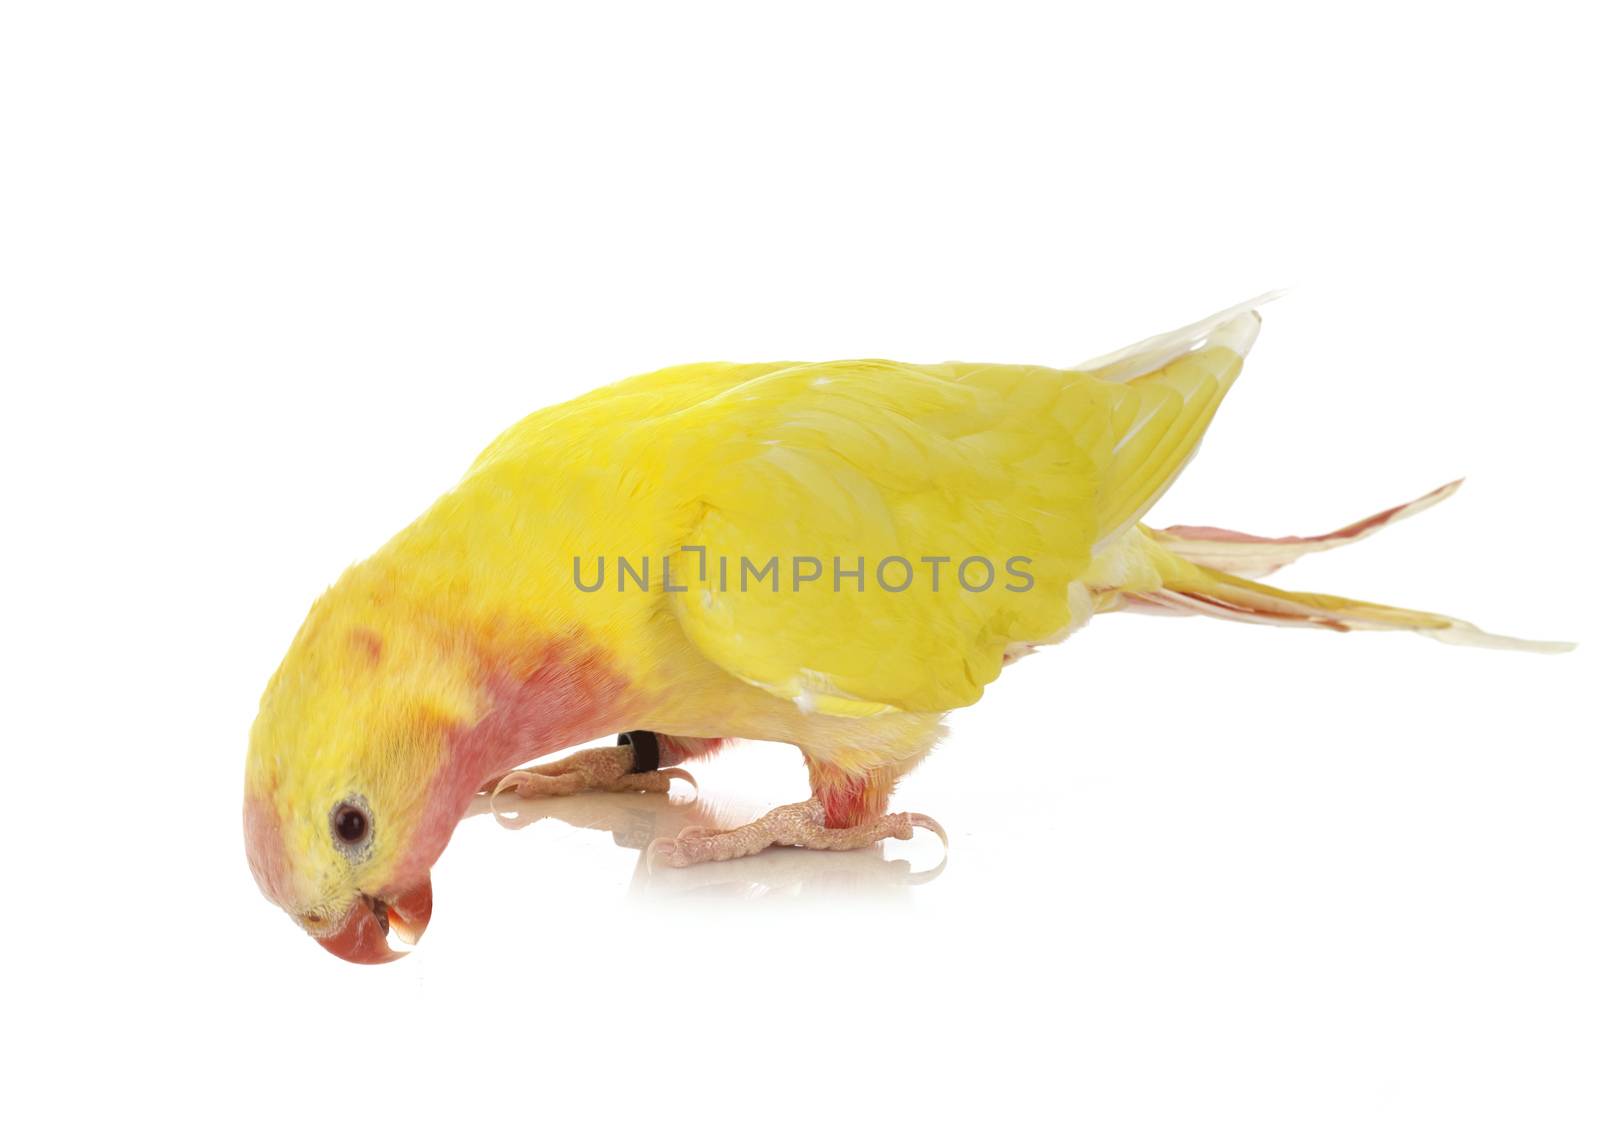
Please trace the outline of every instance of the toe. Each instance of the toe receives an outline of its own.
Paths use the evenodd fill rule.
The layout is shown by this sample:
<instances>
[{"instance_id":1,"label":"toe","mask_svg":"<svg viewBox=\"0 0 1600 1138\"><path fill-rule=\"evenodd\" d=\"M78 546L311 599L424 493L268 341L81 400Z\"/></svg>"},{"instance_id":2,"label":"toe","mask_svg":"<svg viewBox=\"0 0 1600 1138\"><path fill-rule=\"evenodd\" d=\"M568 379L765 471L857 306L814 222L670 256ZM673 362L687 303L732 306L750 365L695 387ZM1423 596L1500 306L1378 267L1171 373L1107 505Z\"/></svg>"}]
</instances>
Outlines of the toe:
<instances>
[{"instance_id":1,"label":"toe","mask_svg":"<svg viewBox=\"0 0 1600 1138\"><path fill-rule=\"evenodd\" d=\"M685 827L673 838L658 838L646 848L646 863L653 870L658 864L677 868L683 868L705 861L713 844L704 839L707 832L703 827Z\"/></svg>"},{"instance_id":2,"label":"toe","mask_svg":"<svg viewBox=\"0 0 1600 1138\"><path fill-rule=\"evenodd\" d=\"M612 785L606 788L611 790L656 793L669 793L673 781L684 781L698 794L698 785L692 775L685 771L674 769L668 769L622 776Z\"/></svg>"},{"instance_id":3,"label":"toe","mask_svg":"<svg viewBox=\"0 0 1600 1138\"><path fill-rule=\"evenodd\" d=\"M678 854L677 842L673 839L665 838L657 838L646 847L645 860L647 869L652 872L659 867L681 867L684 863L677 860Z\"/></svg>"}]
</instances>

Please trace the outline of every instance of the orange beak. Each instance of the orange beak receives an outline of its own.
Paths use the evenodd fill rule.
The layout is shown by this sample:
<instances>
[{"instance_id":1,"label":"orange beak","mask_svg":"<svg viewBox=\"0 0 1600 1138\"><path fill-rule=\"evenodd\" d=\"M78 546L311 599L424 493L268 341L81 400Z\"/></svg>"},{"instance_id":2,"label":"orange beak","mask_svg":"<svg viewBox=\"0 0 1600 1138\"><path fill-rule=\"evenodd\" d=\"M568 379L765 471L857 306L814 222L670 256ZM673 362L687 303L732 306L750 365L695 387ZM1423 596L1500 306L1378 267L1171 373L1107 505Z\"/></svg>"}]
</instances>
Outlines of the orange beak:
<instances>
[{"instance_id":1,"label":"orange beak","mask_svg":"<svg viewBox=\"0 0 1600 1138\"><path fill-rule=\"evenodd\" d=\"M394 951L387 942L387 932L391 926L407 944L415 944L427 925L432 909L431 881L425 876L420 884L399 893L390 902L361 895L341 927L333 933L316 938L323 947L340 958L354 963L369 964L386 963L400 958L405 954Z\"/></svg>"},{"instance_id":2,"label":"orange beak","mask_svg":"<svg viewBox=\"0 0 1600 1138\"><path fill-rule=\"evenodd\" d=\"M431 917L433 902L430 877L424 876L419 884L396 895L388 904L388 915L391 926L402 941L410 945L415 945L425 931Z\"/></svg>"}]
</instances>

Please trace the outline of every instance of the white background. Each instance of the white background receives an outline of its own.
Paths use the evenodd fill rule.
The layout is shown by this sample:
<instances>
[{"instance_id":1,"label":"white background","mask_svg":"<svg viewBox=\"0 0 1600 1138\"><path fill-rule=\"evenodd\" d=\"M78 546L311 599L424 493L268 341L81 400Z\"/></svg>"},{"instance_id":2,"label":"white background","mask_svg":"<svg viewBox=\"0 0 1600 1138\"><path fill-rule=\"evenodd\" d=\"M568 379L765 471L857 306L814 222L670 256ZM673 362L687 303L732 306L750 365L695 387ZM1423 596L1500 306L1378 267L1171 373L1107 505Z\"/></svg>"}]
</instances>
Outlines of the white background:
<instances>
[{"instance_id":1,"label":"white background","mask_svg":"<svg viewBox=\"0 0 1600 1138\"><path fill-rule=\"evenodd\" d=\"M948 866L930 837L856 855L785 853L679 874L643 875L635 847L694 808L615 798L571 800L517 832L471 818L437 866L435 927L403 964L360 970L322 953L256 893L238 833L244 743L258 694L315 594L448 487L483 443L524 412L630 373L687 360L883 356L1069 364L1288 284L1203 453L1150 519L1282 533L1328 529L1467 474L1455 500L1366 544L1294 566L1285 583L1450 612L1506 634L1594 641L1595 211L1592 38L1553 7L1527 2L1490 17L1465 6L696 6L79 4L8 4L0 21L0 354L5 505L7 1129L81 1123L323 1133L940 1134L1009 1127L1092 1135L1593 1134L1600 1125L1600 778L1594 741L1594 648L1555 658L1454 649L1403 634L1344 636L1116 615L1010 671L896 797L950 828ZM806 792L794 752L752 745L704 769L702 806L733 822Z\"/></svg>"}]
</instances>

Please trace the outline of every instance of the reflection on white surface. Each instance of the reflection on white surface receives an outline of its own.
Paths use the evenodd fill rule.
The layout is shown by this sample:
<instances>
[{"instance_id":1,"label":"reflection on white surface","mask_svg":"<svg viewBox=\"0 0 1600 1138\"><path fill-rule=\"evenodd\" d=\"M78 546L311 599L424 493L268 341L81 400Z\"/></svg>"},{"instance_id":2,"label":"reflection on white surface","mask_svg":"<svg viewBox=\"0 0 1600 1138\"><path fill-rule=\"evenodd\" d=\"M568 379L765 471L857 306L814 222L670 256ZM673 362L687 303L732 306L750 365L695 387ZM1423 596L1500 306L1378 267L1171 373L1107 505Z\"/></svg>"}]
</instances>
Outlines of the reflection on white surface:
<instances>
[{"instance_id":1,"label":"reflection on white surface","mask_svg":"<svg viewBox=\"0 0 1600 1138\"><path fill-rule=\"evenodd\" d=\"M609 833L616 846L631 852L635 864L627 890L630 896L643 899L691 899L697 901L743 901L803 898L807 900L871 897L876 904L894 896L907 897L911 889L931 882L942 873L946 863L942 858L930 868L919 869L890 846L911 851L912 843L891 842L861 850L835 852L772 847L759 855L679 869L647 863L645 852L655 838L672 837L688 826L723 830L757 818L765 808L738 802L718 802L690 789L688 798L655 794L593 792L564 797L522 799L503 794L495 803L499 815L491 815L489 796L478 796L462 825L490 825L494 820L512 831L549 823Z\"/></svg>"}]
</instances>

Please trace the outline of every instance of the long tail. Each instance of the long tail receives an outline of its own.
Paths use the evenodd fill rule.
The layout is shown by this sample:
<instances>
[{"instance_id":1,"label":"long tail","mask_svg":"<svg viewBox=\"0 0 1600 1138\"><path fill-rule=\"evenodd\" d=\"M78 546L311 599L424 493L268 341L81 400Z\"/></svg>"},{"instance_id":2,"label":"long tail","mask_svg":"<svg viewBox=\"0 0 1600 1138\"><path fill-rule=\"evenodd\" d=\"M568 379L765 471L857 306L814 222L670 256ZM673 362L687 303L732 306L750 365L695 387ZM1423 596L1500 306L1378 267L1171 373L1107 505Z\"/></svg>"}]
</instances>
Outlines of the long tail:
<instances>
[{"instance_id":1,"label":"long tail","mask_svg":"<svg viewBox=\"0 0 1600 1138\"><path fill-rule=\"evenodd\" d=\"M1159 574L1158 588L1143 580L1134 588L1119 588L1119 600L1131 608L1182 614L1194 613L1245 622L1334 629L1411 630L1447 643L1547 653L1567 652L1574 644L1527 640L1490 634L1465 621L1439 614L1382 605L1330 595L1282 590L1255 581L1305 554L1338 547L1361 539L1401 519L1413 516L1450 496L1460 484L1458 480L1420 498L1320 536L1268 538L1208 527L1174 526L1162 531L1141 527L1142 536L1151 543L1152 561Z\"/></svg>"},{"instance_id":2,"label":"long tail","mask_svg":"<svg viewBox=\"0 0 1600 1138\"><path fill-rule=\"evenodd\" d=\"M1453 495L1463 482L1459 479L1405 504L1383 511L1325 534L1309 537L1268 538L1213 527L1175 526L1149 532L1166 550L1195 564L1252 579L1264 577L1307 554L1337 548L1363 539L1399 521L1416 515Z\"/></svg>"}]
</instances>

